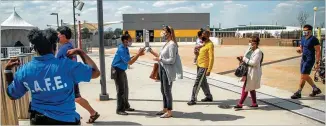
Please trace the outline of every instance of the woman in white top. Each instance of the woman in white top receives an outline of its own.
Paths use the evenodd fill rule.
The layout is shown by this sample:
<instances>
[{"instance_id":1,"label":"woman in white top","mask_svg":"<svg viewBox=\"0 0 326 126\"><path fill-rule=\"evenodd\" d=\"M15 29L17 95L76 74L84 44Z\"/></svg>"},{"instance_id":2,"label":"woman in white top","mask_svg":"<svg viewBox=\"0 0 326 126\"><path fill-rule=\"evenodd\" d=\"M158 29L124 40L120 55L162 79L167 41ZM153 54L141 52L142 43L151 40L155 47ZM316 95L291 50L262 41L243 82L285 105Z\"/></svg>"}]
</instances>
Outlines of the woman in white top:
<instances>
[{"instance_id":1,"label":"woman in white top","mask_svg":"<svg viewBox=\"0 0 326 126\"><path fill-rule=\"evenodd\" d=\"M262 70L261 65L263 57L263 53L262 52L258 47L260 41L259 37L255 36L253 36L250 41L251 42L251 46L246 52L244 57L242 56L238 57L238 58L241 62L245 62L248 66L248 68L247 75L243 77L244 78L240 81L244 81L244 84L242 90L241 98L237 105L233 108L239 109L237 108L242 108L244 102L248 94L249 91L251 96L252 101L252 105L249 107L258 107L257 101L256 98L256 92L255 90L260 88L261 82Z\"/></svg>"},{"instance_id":2,"label":"woman in white top","mask_svg":"<svg viewBox=\"0 0 326 126\"><path fill-rule=\"evenodd\" d=\"M161 92L163 96L163 110L157 113L157 115L162 115L159 117L164 118L168 118L172 117L172 100L173 102L171 87L172 89L172 82L176 80L176 78L182 79L182 66L180 57L178 53L178 45L176 40L175 39L174 31L172 27L166 26L164 35L167 41L165 45L162 48L160 53L158 54L151 50L149 51L155 56L153 59L154 61L158 61L159 65L159 73L161 85Z\"/></svg>"}]
</instances>

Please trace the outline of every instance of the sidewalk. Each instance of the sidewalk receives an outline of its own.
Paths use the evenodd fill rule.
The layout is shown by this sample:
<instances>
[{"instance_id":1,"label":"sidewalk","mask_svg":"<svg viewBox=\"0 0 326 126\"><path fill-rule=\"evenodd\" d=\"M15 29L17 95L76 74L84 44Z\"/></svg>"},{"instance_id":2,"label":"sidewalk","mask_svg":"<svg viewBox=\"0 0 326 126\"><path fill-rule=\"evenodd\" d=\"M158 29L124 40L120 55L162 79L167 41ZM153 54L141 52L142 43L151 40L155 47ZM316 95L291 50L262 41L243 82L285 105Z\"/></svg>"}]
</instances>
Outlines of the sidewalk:
<instances>
[{"instance_id":1,"label":"sidewalk","mask_svg":"<svg viewBox=\"0 0 326 126\"><path fill-rule=\"evenodd\" d=\"M234 79L221 76L216 74L212 74L209 80L211 92L214 98L214 102L208 103L203 103L199 102L194 106L189 106L186 104L190 98L193 84L194 82L192 75L193 70L184 67L186 77L182 80L179 80L173 83L172 91L174 102L173 106L174 112L174 117L169 119L162 119L154 115L156 112L162 109L162 96L160 90L160 83L149 79L149 75L152 69L149 62L141 58L133 65L127 71L129 86L129 96L131 107L135 108L138 111L130 112L128 116L122 116L115 114L116 106L116 95L115 84L110 78L110 67L112 60L112 56L108 55L105 57L106 61L106 77L107 91L111 99L108 101L99 101L99 95L101 91L100 84L100 78L93 80L89 83L84 83L80 84L81 95L88 100L93 107L101 114L101 116L94 125L299 125L320 126L324 124L286 110L271 105L261 100L257 101L260 107L256 109L252 109L248 107L244 107L244 110L236 111L231 107L236 104L240 96L240 89L234 88L238 86L223 85L223 83L217 83L212 79L221 79L230 82L234 81ZM89 113L78 105L76 105L78 113L83 117L82 124L85 125L89 117ZM90 54L91 58L99 65L99 57L95 54ZM205 97L204 96L201 90L199 93L198 100ZM250 105L251 101L249 96L244 105ZM264 95L258 94L258 99L266 99ZM294 110L301 110L305 107L301 107L297 108L291 108ZM281 100L277 98L268 99L274 101ZM22 122L19 124L29 124L28 120L27 122ZM257 92L265 91L264 87ZM265 92L268 93L276 93L274 92Z\"/></svg>"}]
</instances>

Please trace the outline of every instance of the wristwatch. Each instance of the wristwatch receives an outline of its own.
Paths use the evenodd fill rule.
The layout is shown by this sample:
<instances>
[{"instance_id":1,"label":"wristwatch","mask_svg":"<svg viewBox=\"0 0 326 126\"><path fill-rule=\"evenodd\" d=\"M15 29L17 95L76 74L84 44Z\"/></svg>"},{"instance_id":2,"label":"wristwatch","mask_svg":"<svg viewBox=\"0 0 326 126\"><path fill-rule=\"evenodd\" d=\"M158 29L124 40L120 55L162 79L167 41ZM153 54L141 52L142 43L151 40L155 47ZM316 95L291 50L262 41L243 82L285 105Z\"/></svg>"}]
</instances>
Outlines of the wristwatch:
<instances>
[{"instance_id":1,"label":"wristwatch","mask_svg":"<svg viewBox=\"0 0 326 126\"><path fill-rule=\"evenodd\" d=\"M4 72L5 74L10 73L12 73L12 70L4 70Z\"/></svg>"}]
</instances>

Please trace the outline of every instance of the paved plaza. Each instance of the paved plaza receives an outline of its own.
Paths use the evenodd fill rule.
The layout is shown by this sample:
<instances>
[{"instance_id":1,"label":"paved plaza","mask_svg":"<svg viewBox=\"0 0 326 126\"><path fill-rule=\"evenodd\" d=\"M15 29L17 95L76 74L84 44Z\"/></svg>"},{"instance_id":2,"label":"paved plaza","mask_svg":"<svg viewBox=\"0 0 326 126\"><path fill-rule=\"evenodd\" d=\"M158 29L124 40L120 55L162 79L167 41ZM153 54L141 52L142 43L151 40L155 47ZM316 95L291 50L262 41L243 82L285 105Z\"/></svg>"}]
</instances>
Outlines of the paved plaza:
<instances>
[{"instance_id":1,"label":"paved plaza","mask_svg":"<svg viewBox=\"0 0 326 126\"><path fill-rule=\"evenodd\" d=\"M167 119L162 119L154 114L161 110L163 104L162 99L162 95L160 91L160 83L154 81L149 78L150 73L152 70L152 64L151 55L147 54L141 58L127 70L129 85L129 96L131 107L135 108L136 112L130 112L128 116L123 116L115 114L116 106L116 90L114 81L110 79L110 66L114 55L109 52L115 52L114 48L110 49L108 48L105 55L106 71L106 77L107 91L111 100L105 101L99 101L99 95L101 91L100 82L99 78L91 81L90 83L81 83L80 87L81 95L88 100L93 107L102 115L93 125L299 125L320 126L324 125L325 119L325 114L324 105L325 107L324 95L315 98L305 97L299 100L293 100L288 98L293 92L264 84L257 92L258 103L261 107L254 109L245 106L243 110L234 110L232 107L236 104L240 97L241 89L242 84L238 83L238 78L231 76L232 73L221 75L223 74L212 73L208 80L212 94L214 98L214 102L203 103L199 102L193 106L189 106L186 104L190 99L193 84L195 76L195 68L187 62L184 62L184 52L180 53L183 59L184 71L184 79L175 81L172 86L174 117ZM76 105L78 113L83 117L81 121L85 126L90 114L78 105ZM99 58L98 53L95 48L92 53L89 54L94 61L99 65ZM130 50L133 54L141 45L135 45ZM251 100L249 96L244 105L250 106ZM200 89L198 99L204 98L203 92ZM229 51L228 55L238 55L233 51ZM20 124L28 124L28 121L21 121ZM156 51L159 47L159 45L154 47ZM217 62L223 58L214 60ZM268 62L272 58L266 58ZM190 57L187 61L192 62ZM193 58L192 53L188 55ZM244 50L245 47L238 47ZM221 68L217 65L216 67Z\"/></svg>"}]
</instances>

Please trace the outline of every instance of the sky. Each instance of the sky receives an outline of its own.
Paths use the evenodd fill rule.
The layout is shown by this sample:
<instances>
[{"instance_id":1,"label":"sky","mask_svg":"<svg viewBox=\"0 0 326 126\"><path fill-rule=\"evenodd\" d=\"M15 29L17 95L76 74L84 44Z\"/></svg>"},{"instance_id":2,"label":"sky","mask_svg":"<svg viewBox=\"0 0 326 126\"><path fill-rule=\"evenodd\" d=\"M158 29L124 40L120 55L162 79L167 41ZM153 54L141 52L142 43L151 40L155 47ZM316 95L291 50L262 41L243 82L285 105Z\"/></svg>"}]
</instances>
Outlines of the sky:
<instances>
[{"instance_id":1,"label":"sky","mask_svg":"<svg viewBox=\"0 0 326 126\"><path fill-rule=\"evenodd\" d=\"M111 21L118 21L122 20L122 14L153 13L210 13L210 27L218 27L220 22L222 28L234 27L240 25L249 25L250 23L253 25L269 25L276 24L286 26L299 26L297 16L300 11L304 11L310 15L307 22L312 25L314 14L313 7L318 7L318 11L316 13L316 26L319 26L323 22L325 22L325 0L258 0L215 0L205 1L185 0L171 1L173 0L165 1L137 1L135 0L123 1L103 0L103 16L104 22ZM47 24L56 25L56 16L50 15L51 12L59 13L59 20L61 19L65 22L73 23L72 0L63 0L59 1L51 0L12 0L1 0L0 9L0 22L2 22L10 16L15 7L18 14L27 22L42 29L47 28ZM85 4L82 11L76 10L76 13L80 13L80 17L77 16L78 19L88 22L97 22L97 4L96 0L82 0ZM106 29L111 28L113 29L118 28L122 28L122 24L116 24L104 28Z\"/></svg>"}]
</instances>

